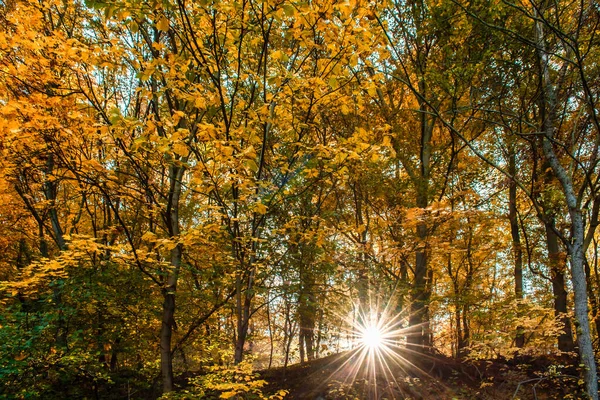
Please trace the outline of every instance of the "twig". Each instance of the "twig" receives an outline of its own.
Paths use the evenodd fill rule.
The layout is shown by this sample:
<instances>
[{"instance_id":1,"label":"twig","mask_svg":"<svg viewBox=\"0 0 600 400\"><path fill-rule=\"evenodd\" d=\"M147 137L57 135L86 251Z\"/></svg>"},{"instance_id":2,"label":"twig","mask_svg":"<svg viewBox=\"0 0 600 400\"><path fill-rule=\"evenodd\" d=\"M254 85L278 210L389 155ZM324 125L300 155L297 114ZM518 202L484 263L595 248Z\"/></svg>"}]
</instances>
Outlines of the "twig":
<instances>
[{"instance_id":1,"label":"twig","mask_svg":"<svg viewBox=\"0 0 600 400\"><path fill-rule=\"evenodd\" d=\"M512 398L513 400L517 398L516 397L519 391L522 384L525 384L530 382L537 381L535 385L533 385L532 390L533 390L534 398L537 400L537 396L535 388L540 383L544 380L552 378L572 378L577 379L577 376L558 374L560 375L543 376L545 377L534 378L519 382L515 391Z\"/></svg>"}]
</instances>

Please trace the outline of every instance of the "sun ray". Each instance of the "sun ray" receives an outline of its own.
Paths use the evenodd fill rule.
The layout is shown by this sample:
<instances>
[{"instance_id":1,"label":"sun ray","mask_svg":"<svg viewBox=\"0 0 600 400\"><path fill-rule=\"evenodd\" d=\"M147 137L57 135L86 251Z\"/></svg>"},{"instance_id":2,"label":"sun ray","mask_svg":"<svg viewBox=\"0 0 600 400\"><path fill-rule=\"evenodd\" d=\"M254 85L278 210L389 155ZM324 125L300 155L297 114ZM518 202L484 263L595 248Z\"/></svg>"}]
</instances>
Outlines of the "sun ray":
<instances>
[{"instance_id":1,"label":"sun ray","mask_svg":"<svg viewBox=\"0 0 600 400\"><path fill-rule=\"evenodd\" d=\"M414 395L405 380L414 378L425 379L434 379L423 367L422 361L430 359L434 362L435 358L419 348L412 348L407 342L408 337L421 329L419 326L405 327L408 317L408 309L398 310L396 305L389 302L385 304L369 301L368 305L355 305L352 312L346 316L338 316L347 321L346 327L342 327L341 332L349 343L350 349L345 355L328 363L330 367L326 376L320 378L324 389L328 382L338 382L349 385L364 381L358 387L366 391L365 398L374 399L384 397L392 399L409 397ZM443 395L443 389L448 387L436 379L438 386L429 395L434 396Z\"/></svg>"}]
</instances>

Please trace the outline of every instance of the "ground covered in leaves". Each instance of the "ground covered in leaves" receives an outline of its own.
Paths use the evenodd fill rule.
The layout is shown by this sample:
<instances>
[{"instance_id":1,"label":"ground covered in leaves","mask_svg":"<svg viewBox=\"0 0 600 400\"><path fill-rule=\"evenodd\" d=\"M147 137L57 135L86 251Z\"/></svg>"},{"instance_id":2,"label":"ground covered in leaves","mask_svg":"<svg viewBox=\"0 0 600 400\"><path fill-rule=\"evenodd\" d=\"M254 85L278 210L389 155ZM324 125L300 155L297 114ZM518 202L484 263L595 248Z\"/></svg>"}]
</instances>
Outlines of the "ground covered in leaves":
<instances>
[{"instance_id":1,"label":"ground covered in leaves","mask_svg":"<svg viewBox=\"0 0 600 400\"><path fill-rule=\"evenodd\" d=\"M509 359L498 358L491 360L459 360L440 356L413 356L398 354L397 362L392 362L388 356L370 356L358 349L304 363L291 365L286 368L275 368L254 372L251 361L235 366L219 366L200 371L184 373L176 378L175 391L162 399L192 400L199 399L212 400L229 399L257 400L261 399L278 400L380 400L387 399L410 400L496 399L500 400L519 399L584 399L583 384L576 357L560 356L520 356ZM143 386L139 385L143 377L134 375L122 375L110 385L87 390L79 385L66 385L72 389L79 386L78 394L57 390L55 398L138 399L156 399L161 397L160 378Z\"/></svg>"},{"instance_id":2,"label":"ground covered in leaves","mask_svg":"<svg viewBox=\"0 0 600 400\"><path fill-rule=\"evenodd\" d=\"M521 356L510 360L502 359L483 361L459 361L440 356L415 358L409 363L388 363L386 368L379 362L359 364L360 356L357 352L348 352L303 364L262 371L261 378L269 382L265 392L275 392L282 389L288 390L287 399L313 399L318 400L341 399L422 399L574 399L583 398L580 375L576 367L578 360L568 357L539 357Z\"/></svg>"}]
</instances>

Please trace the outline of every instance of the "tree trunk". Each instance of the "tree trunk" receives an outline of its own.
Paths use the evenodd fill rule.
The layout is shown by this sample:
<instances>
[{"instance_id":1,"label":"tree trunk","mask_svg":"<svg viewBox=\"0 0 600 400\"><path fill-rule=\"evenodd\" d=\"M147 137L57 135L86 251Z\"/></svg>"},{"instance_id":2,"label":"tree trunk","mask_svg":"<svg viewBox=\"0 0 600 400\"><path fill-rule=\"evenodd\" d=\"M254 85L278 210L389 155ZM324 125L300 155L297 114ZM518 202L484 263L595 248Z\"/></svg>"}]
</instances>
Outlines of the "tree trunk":
<instances>
[{"instance_id":1,"label":"tree trunk","mask_svg":"<svg viewBox=\"0 0 600 400\"><path fill-rule=\"evenodd\" d=\"M48 153L45 174L45 179L43 187L45 199L49 202L50 206L48 213L50 220L54 239L58 247L59 251L63 251L67 249L63 231L58 218L58 214L56 209L57 181L52 178L54 171L54 156ZM55 283L53 291L53 299L58 312L57 325L57 329L55 337L57 347L67 350L68 344L68 339L67 324L64 317L62 294L62 285L63 279L58 279Z\"/></svg>"},{"instance_id":2,"label":"tree trunk","mask_svg":"<svg viewBox=\"0 0 600 400\"><path fill-rule=\"evenodd\" d=\"M255 260L253 254L250 258L247 265L244 261L245 257L242 251L239 258L242 271L247 271L247 275L244 280L243 272L238 272L236 279L236 321L237 319L236 329L237 333L235 342L234 363L238 364L243 361L245 344L248 334L252 303L254 296L254 279L256 271ZM256 251L256 242L254 242L251 251Z\"/></svg>"},{"instance_id":3,"label":"tree trunk","mask_svg":"<svg viewBox=\"0 0 600 400\"><path fill-rule=\"evenodd\" d=\"M596 365L592 343L588 315L587 289L585 273L584 267L585 255L583 251L584 227L582 215L579 209L570 206L569 213L571 217L572 230L573 234L570 252L571 260L571 269L575 301L575 313L578 326L577 325L579 351L581 364L583 364L585 369L584 373L586 384L587 393L593 400L598 400L598 385ZM575 199L571 186L569 192L573 195L572 199Z\"/></svg>"},{"instance_id":4,"label":"tree trunk","mask_svg":"<svg viewBox=\"0 0 600 400\"><path fill-rule=\"evenodd\" d=\"M415 257L415 263L413 289L411 295L411 302L409 323L413 331L408 337L407 343L415 350L426 351L431 347L429 304L431 289L429 280L428 249L428 229L427 224L423 218L418 224L416 229L418 245ZM416 187L416 206L425 212L429 204L429 184L431 168L432 140L435 118L430 116L430 111L426 102L421 98L419 104L420 151L419 156L420 167L418 176L413 180ZM420 95L425 97L428 91L424 76L420 77L418 85ZM425 55L419 55L419 67L423 72L426 68Z\"/></svg>"},{"instance_id":5,"label":"tree trunk","mask_svg":"<svg viewBox=\"0 0 600 400\"><path fill-rule=\"evenodd\" d=\"M462 347L462 336L461 313L461 308L457 300L455 303L455 315L456 337L456 352L455 357L459 359L460 355Z\"/></svg>"},{"instance_id":6,"label":"tree trunk","mask_svg":"<svg viewBox=\"0 0 600 400\"><path fill-rule=\"evenodd\" d=\"M248 331L250 315L250 311L252 299L251 294L250 295L247 290L244 295L244 299L243 303L239 303L237 325L237 338L235 347L234 360L235 364L238 364L243 361L244 351L244 347L246 342ZM241 299L241 293L240 296Z\"/></svg>"},{"instance_id":7,"label":"tree trunk","mask_svg":"<svg viewBox=\"0 0 600 400\"><path fill-rule=\"evenodd\" d=\"M362 229L361 233L358 236L358 244L360 247L360 252L358 257L357 284L359 307L359 323L365 325L370 323L371 313L372 313L370 301L369 275L368 260L365 250L368 236L368 222L365 223L365 217L368 221L368 214L365 216L363 210L363 206L366 202L363 197L364 195L359 183L355 182L352 186L355 211L355 226L357 230Z\"/></svg>"},{"instance_id":8,"label":"tree trunk","mask_svg":"<svg viewBox=\"0 0 600 400\"><path fill-rule=\"evenodd\" d=\"M175 299L176 289L182 258L183 249L181 244L177 244L171 251L170 260L170 270L166 277L165 284L163 291L163 307L160 337L161 371L163 383L163 393L167 393L173 390L173 369L171 343L172 333L175 326ZM170 186L167 206L165 212L165 218L168 224L169 235L171 240L179 240L180 229L179 222L179 201L181 193L181 182L183 175L184 169L180 167L172 166L169 169L169 182Z\"/></svg>"},{"instance_id":9,"label":"tree trunk","mask_svg":"<svg viewBox=\"0 0 600 400\"><path fill-rule=\"evenodd\" d=\"M285 347L284 352L285 350L284 359L284 368L287 368L289 361L290 352L291 348L291 345L293 341L294 333L294 329L291 316L291 306L287 298L285 299L286 307L286 317L284 327L284 343Z\"/></svg>"},{"instance_id":10,"label":"tree trunk","mask_svg":"<svg viewBox=\"0 0 600 400\"><path fill-rule=\"evenodd\" d=\"M542 148L545 156L554 174L559 181L568 207L571 229L571 235L570 242L565 243L569 252L574 295L575 315L577 323L577 339L579 347L580 362L585 369L584 373L587 395L594 400L598 400L598 383L594 349L592 345L588 312L587 288L584 264L585 259L584 244L585 234L583 217L577 198L572 180L560 162L554 150L553 142L555 134L555 119L556 99L549 71L549 59L544 38L543 23L541 19L536 19L535 28L536 44L540 70L540 79L542 84L541 99L541 106L544 135L542 139ZM539 17L537 9L534 10L535 16Z\"/></svg>"},{"instance_id":11,"label":"tree trunk","mask_svg":"<svg viewBox=\"0 0 600 400\"><path fill-rule=\"evenodd\" d=\"M547 248L549 259L549 263L551 274L554 303L555 318L563 327L563 332L557 338L559 351L569 352L574 350L574 345L570 319L568 315L568 294L565 287L564 265L559 248L558 238L553 229L553 223L545 223Z\"/></svg>"},{"instance_id":12,"label":"tree trunk","mask_svg":"<svg viewBox=\"0 0 600 400\"><path fill-rule=\"evenodd\" d=\"M309 362L314 359L314 348L313 344L314 332L316 321L316 299L314 293L315 280L312 272L307 270L303 267L300 268L301 290L299 295L298 314L299 312L300 332L299 336L300 344L300 352L301 362L304 362L304 355Z\"/></svg>"},{"instance_id":13,"label":"tree trunk","mask_svg":"<svg viewBox=\"0 0 600 400\"><path fill-rule=\"evenodd\" d=\"M309 362L315 359L314 353L314 343L313 345L314 339L314 320L312 326L307 332L305 338L305 344L306 348L307 358Z\"/></svg>"},{"instance_id":14,"label":"tree trunk","mask_svg":"<svg viewBox=\"0 0 600 400\"><path fill-rule=\"evenodd\" d=\"M175 309L175 295L173 291L166 288L164 293L162 322L160 336L161 364L161 372L163 384L163 393L167 393L173 391L173 372L171 350L172 326Z\"/></svg>"},{"instance_id":15,"label":"tree trunk","mask_svg":"<svg viewBox=\"0 0 600 400\"><path fill-rule=\"evenodd\" d=\"M305 363L305 349L304 340L305 332L303 332L302 328L300 328L298 344L299 346L299 352L300 362L301 364Z\"/></svg>"},{"instance_id":16,"label":"tree trunk","mask_svg":"<svg viewBox=\"0 0 600 400\"><path fill-rule=\"evenodd\" d=\"M429 320L429 312L428 307L431 291L428 278L427 226L424 222L420 222L417 226L417 238L419 242L419 246L416 252L415 274L411 296L411 303L409 321L412 331L407 338L407 342L413 350L424 351L430 347ZM428 201L426 189L420 188L416 204L419 208L426 209Z\"/></svg>"},{"instance_id":17,"label":"tree trunk","mask_svg":"<svg viewBox=\"0 0 600 400\"><path fill-rule=\"evenodd\" d=\"M323 311L323 307L321 307L319 312L318 323L317 335L315 349L315 358L318 358L317 359L321 357L322 346L321 345L323 329L323 319L324 315Z\"/></svg>"},{"instance_id":18,"label":"tree trunk","mask_svg":"<svg viewBox=\"0 0 600 400\"><path fill-rule=\"evenodd\" d=\"M114 373L117 369L118 363L118 356L119 346L121 341L118 337L113 344L111 351L110 364L110 371Z\"/></svg>"},{"instance_id":19,"label":"tree trunk","mask_svg":"<svg viewBox=\"0 0 600 400\"><path fill-rule=\"evenodd\" d=\"M512 243L514 262L514 273L515 297L517 304L517 318L521 318L523 314L523 254L520 239L520 234L517 213L517 186L514 179L509 182L509 219L511 231ZM516 156L514 147L511 143L509 146L509 166L508 171L510 175L514 177L516 174ZM524 330L522 326L517 326L517 330L515 338L515 343L516 347L521 348L524 346L525 340Z\"/></svg>"},{"instance_id":20,"label":"tree trunk","mask_svg":"<svg viewBox=\"0 0 600 400\"><path fill-rule=\"evenodd\" d=\"M269 345L270 343L269 360L268 368L269 370L272 366L273 357L274 351L273 332L271 320L270 303L270 294L268 290L267 293L267 303L266 308L267 324L269 335Z\"/></svg>"},{"instance_id":21,"label":"tree trunk","mask_svg":"<svg viewBox=\"0 0 600 400\"><path fill-rule=\"evenodd\" d=\"M175 322L174 318L175 312L175 299L176 287L179 270L181 263L182 252L181 245L177 245L171 252L171 265L173 269L172 273L168 276L167 284L163 291L163 311L160 338L161 364L161 371L163 382L163 392L167 393L173 390L173 374L171 342L173 329L175 328Z\"/></svg>"},{"instance_id":22,"label":"tree trunk","mask_svg":"<svg viewBox=\"0 0 600 400\"><path fill-rule=\"evenodd\" d=\"M468 303L463 306L462 320L463 326L463 336L461 346L461 352L460 356L463 357L468 354L468 347L470 344L470 328L468 319L469 309Z\"/></svg>"},{"instance_id":23,"label":"tree trunk","mask_svg":"<svg viewBox=\"0 0 600 400\"><path fill-rule=\"evenodd\" d=\"M254 239L249 252L250 254L247 259L248 249L239 249L237 257L239 261L241 270L236 277L236 301L237 333L234 356L234 363L238 364L243 361L245 344L248 334L248 330L250 321L252 304L254 297L254 288L256 269L256 264L255 254L257 250L257 243L260 236L260 230L255 216L252 225L252 236ZM236 247L236 243L241 237L239 233L239 225L235 221L237 236L232 245Z\"/></svg>"},{"instance_id":24,"label":"tree trunk","mask_svg":"<svg viewBox=\"0 0 600 400\"><path fill-rule=\"evenodd\" d=\"M600 340L600 310L598 304L597 294L594 290L590 267L586 257L585 264L585 269L587 281L588 289L588 294L592 311L593 319L596 329L597 339ZM597 274L597 255L596 253L595 268ZM598 280L595 281L598 282Z\"/></svg>"},{"instance_id":25,"label":"tree trunk","mask_svg":"<svg viewBox=\"0 0 600 400\"><path fill-rule=\"evenodd\" d=\"M560 162L554 151L553 141L554 137L554 120L553 116L556 106L556 101L548 67L549 61L544 40L543 26L541 20L536 20L535 29L542 87L542 98L541 105L543 120L544 137L542 139L542 147L544 154L554 174L560 183L569 211L571 226L571 242L566 244L568 248L571 261L571 273L573 284L573 292L575 296L575 318L577 322L577 341L579 345L579 358L585 369L584 373L587 395L594 400L598 400L598 380L588 316L587 288L584 265L585 256L584 251L584 239L585 235L583 218L573 186L573 182Z\"/></svg>"}]
</instances>

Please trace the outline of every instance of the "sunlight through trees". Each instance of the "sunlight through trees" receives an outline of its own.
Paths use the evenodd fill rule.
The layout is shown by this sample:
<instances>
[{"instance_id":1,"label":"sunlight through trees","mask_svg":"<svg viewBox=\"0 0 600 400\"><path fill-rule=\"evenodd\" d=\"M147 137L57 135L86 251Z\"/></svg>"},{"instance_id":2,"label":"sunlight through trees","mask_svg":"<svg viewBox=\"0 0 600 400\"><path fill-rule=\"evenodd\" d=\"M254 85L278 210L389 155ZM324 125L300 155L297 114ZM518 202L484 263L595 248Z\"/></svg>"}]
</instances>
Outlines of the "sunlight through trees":
<instances>
[{"instance_id":1,"label":"sunlight through trees","mask_svg":"<svg viewBox=\"0 0 600 400\"><path fill-rule=\"evenodd\" d=\"M322 383L339 382L327 398L411 397L412 377L435 380L449 397L448 365L473 366L502 362L533 366L552 359L539 381L572 391L574 397L598 399L597 359L600 330L599 216L600 212L600 13L595 2L419 0L308 0L0 0L0 398L285 398L285 374L296 364L322 370ZM532 377L521 376L503 390L517 391ZM481 380L477 389L493 398L494 383ZM367 390L354 395L352 385L362 379ZM282 380L271 383L265 376L276 373L283 367Z\"/></svg>"}]
</instances>

